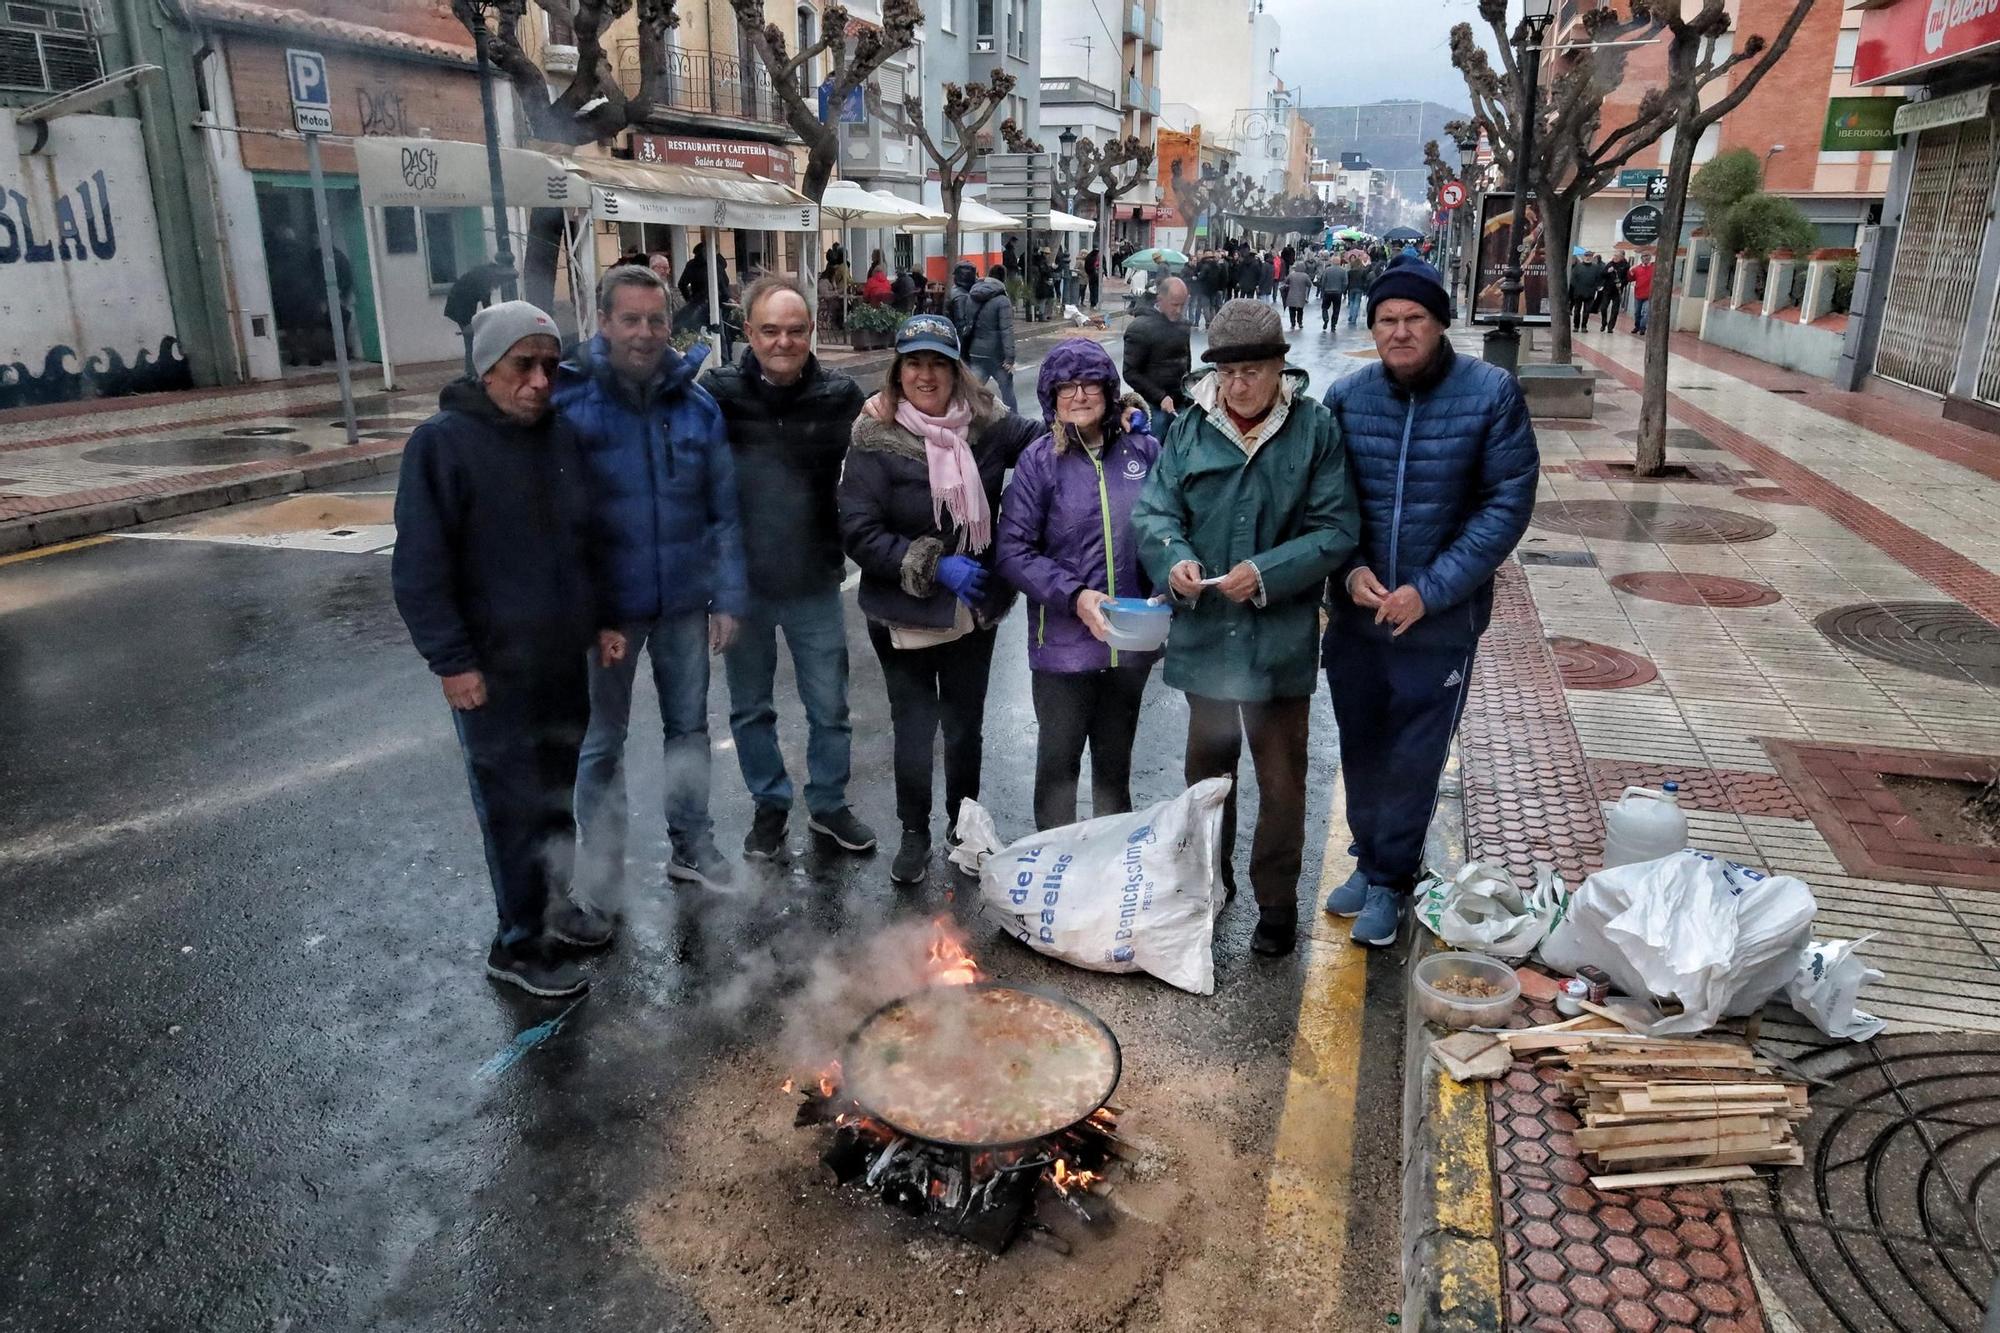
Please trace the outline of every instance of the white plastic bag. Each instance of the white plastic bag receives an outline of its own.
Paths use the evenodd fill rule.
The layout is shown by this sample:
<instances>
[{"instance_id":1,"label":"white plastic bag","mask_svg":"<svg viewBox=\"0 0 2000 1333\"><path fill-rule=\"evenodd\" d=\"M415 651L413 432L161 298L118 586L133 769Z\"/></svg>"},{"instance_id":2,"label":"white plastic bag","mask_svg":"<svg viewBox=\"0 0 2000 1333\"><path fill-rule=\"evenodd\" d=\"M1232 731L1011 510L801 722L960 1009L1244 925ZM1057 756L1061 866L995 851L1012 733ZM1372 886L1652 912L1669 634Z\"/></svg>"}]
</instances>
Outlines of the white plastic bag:
<instances>
[{"instance_id":1,"label":"white plastic bag","mask_svg":"<svg viewBox=\"0 0 2000 1333\"><path fill-rule=\"evenodd\" d=\"M1482 951L1496 957L1517 961L1529 955L1563 913L1564 889L1560 879L1548 865L1537 865L1534 890L1522 892L1505 866L1477 861L1466 864L1452 878L1432 877L1419 889L1416 911L1419 920L1449 946Z\"/></svg>"},{"instance_id":2,"label":"white plastic bag","mask_svg":"<svg viewBox=\"0 0 2000 1333\"><path fill-rule=\"evenodd\" d=\"M1856 1008L1859 989L1884 975L1858 958L1858 947L1874 936L1870 933L1850 941L1814 942L1806 952L1804 961L1786 987L1786 998L1791 1007L1828 1036L1867 1042L1883 1030L1887 1021Z\"/></svg>"},{"instance_id":3,"label":"white plastic bag","mask_svg":"<svg viewBox=\"0 0 2000 1333\"><path fill-rule=\"evenodd\" d=\"M1143 811L1099 818L1031 835L1000 849L992 818L972 800L963 802L956 829L963 843L951 859L967 868L979 867L983 909L1007 933L1037 951L1091 970L1119 973L1143 971L1186 991L1213 994L1212 926L1223 899L1218 872L1221 810L1230 780L1219 778L1200 781L1179 796Z\"/></svg>"},{"instance_id":4,"label":"white plastic bag","mask_svg":"<svg viewBox=\"0 0 2000 1333\"><path fill-rule=\"evenodd\" d=\"M1597 964L1625 995L1680 1001L1684 1011L1652 1024L1655 1034L1692 1033L1707 1029L1722 1017L1755 1012L1793 979L1809 942L1816 904L1808 886L1793 877L1772 876L1698 852L1686 851L1658 859L1602 870L1588 878L1570 898L1566 913L1542 943L1537 956L1554 971L1572 974L1582 965Z\"/></svg>"}]
</instances>

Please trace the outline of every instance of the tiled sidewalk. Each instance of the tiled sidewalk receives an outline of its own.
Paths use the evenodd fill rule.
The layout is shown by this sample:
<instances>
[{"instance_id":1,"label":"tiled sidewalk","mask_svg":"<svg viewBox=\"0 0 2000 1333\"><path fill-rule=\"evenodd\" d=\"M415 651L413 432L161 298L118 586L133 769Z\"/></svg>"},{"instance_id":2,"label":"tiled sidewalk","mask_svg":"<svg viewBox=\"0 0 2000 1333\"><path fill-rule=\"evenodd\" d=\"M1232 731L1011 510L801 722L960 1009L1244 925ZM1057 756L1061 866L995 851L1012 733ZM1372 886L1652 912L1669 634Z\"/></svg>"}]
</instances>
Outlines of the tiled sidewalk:
<instances>
[{"instance_id":1,"label":"tiled sidewalk","mask_svg":"<svg viewBox=\"0 0 2000 1333\"><path fill-rule=\"evenodd\" d=\"M2000 1030L2000 851L1943 854L1880 778L1866 791L1840 784L1886 773L1963 774L1950 755L2000 755L2000 675L1983 663L2000 640L2000 472L1954 434L1945 450L1895 409L1772 392L1719 357L1673 364L1673 462L1694 465L1682 480L1635 483L1605 466L1632 459L1639 341L1615 334L1584 339L1582 359L1603 370L1593 422L1538 421L1544 466L1535 524L1500 580L1494 627L1484 645L1463 732L1468 852L1507 863L1520 876L1550 861L1573 887L1602 854L1598 803L1626 786L1681 782L1697 846L1806 880L1819 900L1818 937L1874 936L1863 955L1887 975L1861 998L1897 1030ZM1711 1186L1601 1196L1584 1184L1570 1116L1542 1072L1523 1062L1491 1094L1509 1323L1516 1328L1700 1330L1794 1327L1766 1321L1724 1190ZM1777 1006L1763 1020L1767 1046L1802 1056L1825 1040ZM1821 627L1870 626L1872 652ZM1954 872L1988 867L1990 888Z\"/></svg>"}]
</instances>

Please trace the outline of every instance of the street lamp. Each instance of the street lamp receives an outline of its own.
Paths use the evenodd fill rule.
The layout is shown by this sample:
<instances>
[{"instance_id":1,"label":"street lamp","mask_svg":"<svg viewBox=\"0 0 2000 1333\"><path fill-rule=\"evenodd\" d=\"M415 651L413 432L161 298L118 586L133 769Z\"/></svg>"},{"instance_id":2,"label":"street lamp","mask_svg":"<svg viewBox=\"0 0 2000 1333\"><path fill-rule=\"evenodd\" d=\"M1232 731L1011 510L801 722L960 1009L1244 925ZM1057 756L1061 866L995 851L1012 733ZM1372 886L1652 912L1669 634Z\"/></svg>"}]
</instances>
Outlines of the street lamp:
<instances>
[{"instance_id":1,"label":"street lamp","mask_svg":"<svg viewBox=\"0 0 2000 1333\"><path fill-rule=\"evenodd\" d=\"M1553 19L1557 0L1525 0L1521 29L1521 66L1524 71L1521 129L1513 181L1514 202L1509 259L1502 282L1502 310L1498 326L1485 337L1485 360L1512 372L1518 369L1523 288L1523 263L1526 248L1527 200L1538 110L1538 75L1543 52L1542 37ZM1549 262L1561 262L1552 256Z\"/></svg>"},{"instance_id":2,"label":"street lamp","mask_svg":"<svg viewBox=\"0 0 2000 1333\"><path fill-rule=\"evenodd\" d=\"M1075 184L1073 168L1077 142L1079 137L1074 127L1066 127L1058 137L1062 177L1065 183L1065 213L1074 213ZM1065 303L1075 300L1071 287L1073 263L1065 267L1062 277L1062 287Z\"/></svg>"},{"instance_id":3,"label":"street lamp","mask_svg":"<svg viewBox=\"0 0 2000 1333\"><path fill-rule=\"evenodd\" d=\"M483 3L465 4L475 42L476 68L480 86L482 114L495 233L495 264L507 270L509 275L501 284L503 300L516 299L518 289L511 249L503 183L498 125L490 53L490 40Z\"/></svg>"},{"instance_id":4,"label":"street lamp","mask_svg":"<svg viewBox=\"0 0 2000 1333\"><path fill-rule=\"evenodd\" d=\"M1471 319L1471 307L1473 298L1472 275L1476 268L1477 256L1474 252L1478 236L1478 199L1474 197L1473 188L1479 145L1477 128L1469 128L1457 144L1460 165L1459 180L1467 187L1467 199L1461 210L1459 257L1467 319Z\"/></svg>"}]
</instances>

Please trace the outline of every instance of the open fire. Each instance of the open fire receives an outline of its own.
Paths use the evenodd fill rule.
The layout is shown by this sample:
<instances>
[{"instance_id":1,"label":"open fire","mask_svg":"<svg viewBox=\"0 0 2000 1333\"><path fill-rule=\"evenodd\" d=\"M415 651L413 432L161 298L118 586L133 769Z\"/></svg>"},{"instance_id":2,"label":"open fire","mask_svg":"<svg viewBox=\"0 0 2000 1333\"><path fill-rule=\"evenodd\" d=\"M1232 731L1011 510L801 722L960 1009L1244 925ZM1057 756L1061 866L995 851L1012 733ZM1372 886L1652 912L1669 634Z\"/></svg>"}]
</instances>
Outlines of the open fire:
<instances>
[{"instance_id":1,"label":"open fire","mask_svg":"<svg viewBox=\"0 0 2000 1333\"><path fill-rule=\"evenodd\" d=\"M1117 1042L1100 1022L1066 998L987 982L950 916L935 919L924 966L925 987L876 1011L848 1040L846 1072L838 1060L802 1087L788 1079L783 1089L800 1097L794 1124L832 1129L822 1159L840 1185L856 1185L901 1210L1000 1254L1022 1233L1066 1253L1069 1245L1035 1215L1039 1200L1058 1202L1086 1222L1094 1221L1110 1164L1121 1156L1116 1108L1106 1104L1118 1078Z\"/></svg>"}]
</instances>

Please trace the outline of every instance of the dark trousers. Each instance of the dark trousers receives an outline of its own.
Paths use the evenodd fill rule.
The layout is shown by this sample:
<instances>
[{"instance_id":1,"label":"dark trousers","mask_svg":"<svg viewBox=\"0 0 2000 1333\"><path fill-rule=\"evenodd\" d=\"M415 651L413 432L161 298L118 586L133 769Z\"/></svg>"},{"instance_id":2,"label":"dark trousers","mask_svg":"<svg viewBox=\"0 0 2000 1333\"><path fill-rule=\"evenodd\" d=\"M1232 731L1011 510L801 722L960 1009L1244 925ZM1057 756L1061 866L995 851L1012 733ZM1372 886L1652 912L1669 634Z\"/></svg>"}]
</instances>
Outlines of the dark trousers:
<instances>
[{"instance_id":1,"label":"dark trousers","mask_svg":"<svg viewBox=\"0 0 2000 1333\"><path fill-rule=\"evenodd\" d=\"M996 630L978 630L943 645L917 649L896 649L886 628L871 621L868 634L882 665L891 712L897 813L902 828L929 834L933 804L933 752L940 729L943 735L947 823L955 824L961 801L979 796L984 709Z\"/></svg>"},{"instance_id":2,"label":"dark trousers","mask_svg":"<svg viewBox=\"0 0 2000 1333\"><path fill-rule=\"evenodd\" d=\"M1289 317L1289 327L1297 329L1303 329L1304 306L1292 306L1288 305L1287 309Z\"/></svg>"},{"instance_id":3,"label":"dark trousers","mask_svg":"<svg viewBox=\"0 0 2000 1333\"><path fill-rule=\"evenodd\" d=\"M1033 807L1038 831L1075 823L1081 759L1087 744L1092 762L1092 818L1131 811L1130 784L1131 758L1143 696L1151 665L1118 667L1074 673L1032 672L1032 697L1039 727Z\"/></svg>"},{"instance_id":4,"label":"dark trousers","mask_svg":"<svg viewBox=\"0 0 2000 1333\"><path fill-rule=\"evenodd\" d=\"M1323 329L1334 327L1338 323L1342 296L1341 292L1323 292L1321 296L1321 306Z\"/></svg>"},{"instance_id":5,"label":"dark trousers","mask_svg":"<svg viewBox=\"0 0 2000 1333\"><path fill-rule=\"evenodd\" d=\"M1336 718L1347 797L1347 812L1360 870L1369 882L1405 891L1413 888L1422 868L1424 849L1452 739L1465 705L1476 647L1423 648L1341 632L1338 625L1326 635L1323 653Z\"/></svg>"},{"instance_id":6,"label":"dark trousers","mask_svg":"<svg viewBox=\"0 0 2000 1333\"><path fill-rule=\"evenodd\" d=\"M1216 776L1232 778L1232 787L1223 807L1221 872L1226 888L1235 890L1233 859L1237 821L1236 772L1246 735L1258 784L1259 810L1251 848L1250 878L1259 908L1295 911L1304 842L1306 760L1309 722L1309 699L1303 697L1244 703L1188 694L1190 714L1185 769L1188 784Z\"/></svg>"},{"instance_id":7,"label":"dark trousers","mask_svg":"<svg viewBox=\"0 0 2000 1333\"><path fill-rule=\"evenodd\" d=\"M1573 331L1587 331L1593 297L1572 293L1571 298L1572 304L1571 309L1572 325Z\"/></svg>"},{"instance_id":8,"label":"dark trousers","mask_svg":"<svg viewBox=\"0 0 2000 1333\"><path fill-rule=\"evenodd\" d=\"M1600 315L1600 331L1611 331L1615 330L1621 302L1617 293L1608 291L1600 293L1597 304Z\"/></svg>"},{"instance_id":9,"label":"dark trousers","mask_svg":"<svg viewBox=\"0 0 2000 1333\"><path fill-rule=\"evenodd\" d=\"M572 809L580 749L589 718L588 684L580 649L575 654L577 670L534 683L487 676L488 702L478 709L453 712L495 899L501 941L511 944L540 935L549 898L568 892L575 863L576 829Z\"/></svg>"},{"instance_id":10,"label":"dark trousers","mask_svg":"<svg viewBox=\"0 0 2000 1333\"><path fill-rule=\"evenodd\" d=\"M1086 276L1087 296L1089 306L1094 309L1100 305L1101 279L1098 274L1090 274Z\"/></svg>"}]
</instances>

